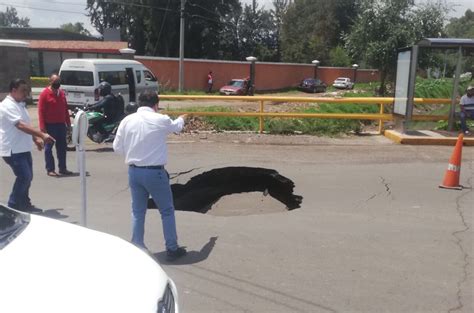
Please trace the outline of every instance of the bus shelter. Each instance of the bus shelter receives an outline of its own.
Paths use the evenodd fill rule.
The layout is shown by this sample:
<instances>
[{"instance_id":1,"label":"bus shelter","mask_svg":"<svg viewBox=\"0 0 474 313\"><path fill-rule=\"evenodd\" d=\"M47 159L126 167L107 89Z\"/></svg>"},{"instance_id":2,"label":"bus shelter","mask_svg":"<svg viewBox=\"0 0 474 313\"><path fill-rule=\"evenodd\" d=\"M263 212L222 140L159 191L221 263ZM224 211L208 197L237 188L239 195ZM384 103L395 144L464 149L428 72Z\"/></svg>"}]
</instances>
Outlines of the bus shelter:
<instances>
[{"instance_id":1,"label":"bus shelter","mask_svg":"<svg viewBox=\"0 0 474 313\"><path fill-rule=\"evenodd\" d=\"M394 113L397 118L402 120L402 124L403 132L405 132L408 125L412 119L414 103L415 84L418 64L419 53L420 49L457 49L457 59L455 73L453 81L453 90L451 98L451 103L449 113L448 130L453 130L458 93L461 72L461 68L463 57L468 56L474 53L474 39L444 38L424 38L416 44L410 47L399 49L398 54L395 92Z\"/></svg>"}]
</instances>

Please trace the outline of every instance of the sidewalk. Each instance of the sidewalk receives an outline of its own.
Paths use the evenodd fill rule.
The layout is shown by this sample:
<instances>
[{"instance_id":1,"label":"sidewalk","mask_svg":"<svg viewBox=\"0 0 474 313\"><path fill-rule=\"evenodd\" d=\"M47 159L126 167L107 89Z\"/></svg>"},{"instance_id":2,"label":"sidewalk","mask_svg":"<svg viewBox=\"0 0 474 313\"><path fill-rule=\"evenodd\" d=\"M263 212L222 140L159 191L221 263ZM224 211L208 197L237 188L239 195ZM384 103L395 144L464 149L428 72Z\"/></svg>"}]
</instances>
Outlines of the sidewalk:
<instances>
[{"instance_id":1,"label":"sidewalk","mask_svg":"<svg viewBox=\"0 0 474 313\"><path fill-rule=\"evenodd\" d=\"M449 145L454 146L458 138L459 132L455 131L451 132L447 131L435 131L423 130L409 131L405 133L400 132L395 130L385 130L384 135L386 137L397 143L403 144L414 145ZM472 133L469 135L464 135L464 139L463 141L465 146L474 146L474 136Z\"/></svg>"}]
</instances>

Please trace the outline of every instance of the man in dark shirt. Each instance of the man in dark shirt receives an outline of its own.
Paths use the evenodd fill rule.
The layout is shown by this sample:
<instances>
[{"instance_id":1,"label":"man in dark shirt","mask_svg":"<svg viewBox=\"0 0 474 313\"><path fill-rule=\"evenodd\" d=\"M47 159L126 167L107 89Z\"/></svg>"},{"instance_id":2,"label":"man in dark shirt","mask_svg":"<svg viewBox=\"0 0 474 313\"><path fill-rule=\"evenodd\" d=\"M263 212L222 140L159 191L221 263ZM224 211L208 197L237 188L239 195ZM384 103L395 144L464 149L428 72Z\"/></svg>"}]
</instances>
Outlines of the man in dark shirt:
<instances>
[{"instance_id":1,"label":"man in dark shirt","mask_svg":"<svg viewBox=\"0 0 474 313\"><path fill-rule=\"evenodd\" d=\"M102 126L102 123L107 124L111 124L116 122L121 119L124 114L124 105L123 100L116 96L111 93L111 85L107 82L101 82L98 88L100 94L103 98L95 104L92 105L88 108L97 111L104 111L105 120L98 125L98 129L101 133L105 134L105 130Z\"/></svg>"},{"instance_id":2,"label":"man in dark shirt","mask_svg":"<svg viewBox=\"0 0 474 313\"><path fill-rule=\"evenodd\" d=\"M53 145L56 145L56 150L58 161L59 174L64 175L70 175L73 173L67 170L66 161L67 144L66 140L67 132L71 128L70 115L67 107L67 103L64 91L60 89L60 77L54 73L50 78L50 85L41 92L38 103L38 114L40 130L45 133L51 134L56 139L56 143L46 143L44 154L45 155L46 171L48 176L59 177L55 170L55 162L52 151Z\"/></svg>"}]
</instances>

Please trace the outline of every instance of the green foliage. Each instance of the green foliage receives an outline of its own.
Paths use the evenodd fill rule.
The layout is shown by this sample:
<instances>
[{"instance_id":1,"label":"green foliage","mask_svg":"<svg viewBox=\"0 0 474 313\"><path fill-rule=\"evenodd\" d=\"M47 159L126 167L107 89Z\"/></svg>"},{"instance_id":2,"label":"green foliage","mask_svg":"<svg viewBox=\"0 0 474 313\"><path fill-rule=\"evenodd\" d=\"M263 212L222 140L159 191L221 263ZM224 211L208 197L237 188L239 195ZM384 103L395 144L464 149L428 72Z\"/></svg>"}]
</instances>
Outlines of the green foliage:
<instances>
[{"instance_id":1,"label":"green foliage","mask_svg":"<svg viewBox=\"0 0 474 313\"><path fill-rule=\"evenodd\" d=\"M304 118L300 119L286 118L266 118L264 121L264 130L273 134L291 134L297 132L305 134L313 134L334 136L343 133L360 133L364 124L358 120L334 119ZM257 131L259 126L259 119L252 117L204 117L203 120L207 123L211 124L213 128L219 131L229 130L238 131ZM297 110L293 113L377 113L379 109L374 105L346 104L321 104L317 107ZM186 110L192 112L233 112L229 107L212 106L214 107L195 107Z\"/></svg>"},{"instance_id":2,"label":"green foliage","mask_svg":"<svg viewBox=\"0 0 474 313\"><path fill-rule=\"evenodd\" d=\"M329 61L331 66L338 67L347 67L351 65L351 59L347 52L345 51L343 47L339 46L336 47L330 50L329 55L330 61Z\"/></svg>"},{"instance_id":3,"label":"green foliage","mask_svg":"<svg viewBox=\"0 0 474 313\"><path fill-rule=\"evenodd\" d=\"M49 85L49 78L47 77L30 77L31 85L31 87L45 87Z\"/></svg>"},{"instance_id":4,"label":"green foliage","mask_svg":"<svg viewBox=\"0 0 474 313\"><path fill-rule=\"evenodd\" d=\"M470 39L474 38L474 12L469 9L465 11L465 15L459 18L451 18L449 22L446 26L446 32L449 37L454 38L465 38Z\"/></svg>"},{"instance_id":5,"label":"green foliage","mask_svg":"<svg viewBox=\"0 0 474 313\"><path fill-rule=\"evenodd\" d=\"M281 36L282 48L282 60L290 62L307 63L315 59L320 60L322 64L327 64L329 60L329 53L330 47L335 46L340 32L340 24L336 17L336 3L343 3L342 1L311 0L295 0L289 7L284 17ZM355 1L344 1L344 3L353 3Z\"/></svg>"},{"instance_id":6,"label":"green foliage","mask_svg":"<svg viewBox=\"0 0 474 313\"><path fill-rule=\"evenodd\" d=\"M369 65L379 69L381 74L381 90L383 95L385 90L385 82L387 78L393 78L396 68L397 49L412 45L424 37L439 37L443 29L443 21L447 10L440 2L416 6L412 0L379 1L369 0L362 0L360 12L351 31L344 36L349 54L356 60L360 60Z\"/></svg>"},{"instance_id":7,"label":"green foliage","mask_svg":"<svg viewBox=\"0 0 474 313\"><path fill-rule=\"evenodd\" d=\"M63 24L59 27L62 29L69 32L81 34L82 35L91 36L91 33L84 27L84 23L80 22L75 22L77 23L69 23Z\"/></svg>"},{"instance_id":8,"label":"green foliage","mask_svg":"<svg viewBox=\"0 0 474 313\"><path fill-rule=\"evenodd\" d=\"M13 7L8 7L7 5L5 12L0 12L0 27L18 27L23 28L30 27L29 25L29 21L30 21L28 17L22 18L18 17L18 15L17 10Z\"/></svg>"},{"instance_id":9,"label":"green foliage","mask_svg":"<svg viewBox=\"0 0 474 313\"><path fill-rule=\"evenodd\" d=\"M425 79L418 77L415 84L415 97L426 98L451 98L454 84L453 79L449 78L439 79ZM469 80L461 80L459 86L458 91L458 95L463 95L466 89L469 84Z\"/></svg>"}]
</instances>

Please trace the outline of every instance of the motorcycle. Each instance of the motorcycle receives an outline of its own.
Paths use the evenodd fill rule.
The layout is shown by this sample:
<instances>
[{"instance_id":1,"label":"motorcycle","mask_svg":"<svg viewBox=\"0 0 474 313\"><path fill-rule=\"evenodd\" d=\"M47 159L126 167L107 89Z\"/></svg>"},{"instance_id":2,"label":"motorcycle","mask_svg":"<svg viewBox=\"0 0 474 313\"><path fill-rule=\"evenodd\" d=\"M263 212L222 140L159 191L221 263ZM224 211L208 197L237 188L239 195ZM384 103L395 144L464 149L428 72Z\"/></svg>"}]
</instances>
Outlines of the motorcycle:
<instances>
[{"instance_id":1,"label":"motorcycle","mask_svg":"<svg viewBox=\"0 0 474 313\"><path fill-rule=\"evenodd\" d=\"M93 110L88 106L81 107L77 107L69 114L73 120L77 114L81 110L86 112L86 117L88 121L87 137L92 141L99 144L104 143L112 142L114 138L119 125L122 119L127 115L136 112L136 106L134 103L130 103L130 104L126 106L124 114L111 123L107 121L106 116L103 111L99 111ZM72 151L76 149L72 142L72 131L67 136L67 150ZM73 127L75 125L70 125Z\"/></svg>"}]
</instances>

